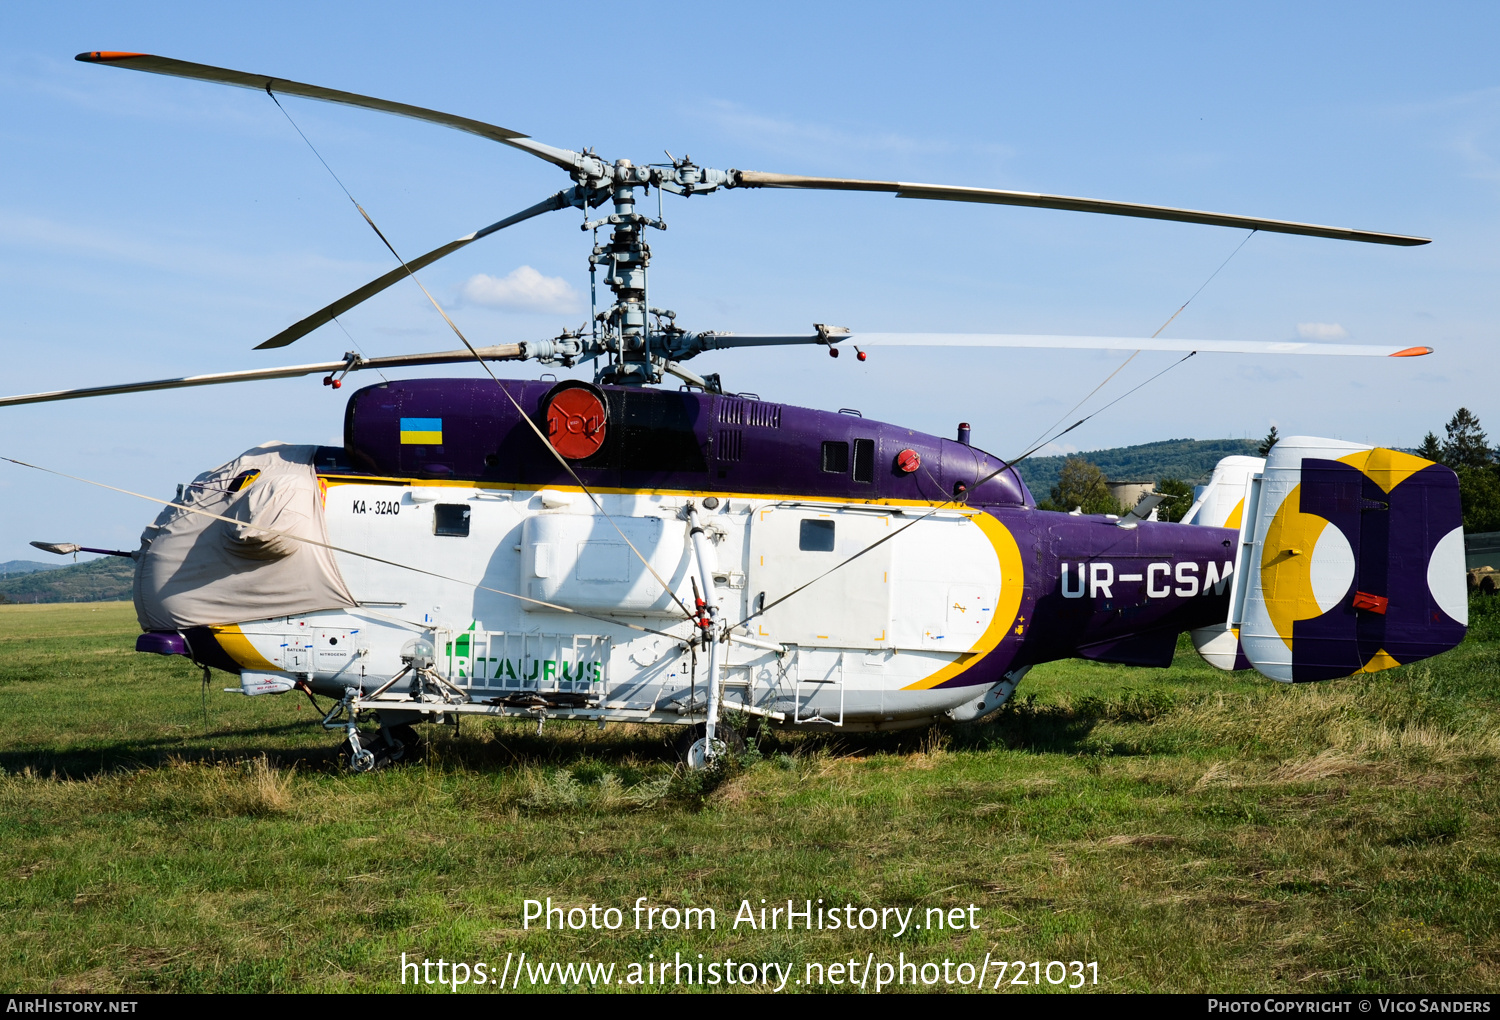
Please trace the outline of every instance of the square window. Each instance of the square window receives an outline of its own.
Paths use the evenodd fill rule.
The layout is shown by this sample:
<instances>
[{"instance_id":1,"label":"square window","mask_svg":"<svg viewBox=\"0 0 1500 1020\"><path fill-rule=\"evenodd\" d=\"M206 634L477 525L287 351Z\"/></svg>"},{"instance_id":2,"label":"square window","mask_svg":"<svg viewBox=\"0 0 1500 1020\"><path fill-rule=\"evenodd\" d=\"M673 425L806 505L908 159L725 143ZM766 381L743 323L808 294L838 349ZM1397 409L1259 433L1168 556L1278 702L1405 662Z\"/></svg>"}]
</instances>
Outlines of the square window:
<instances>
[{"instance_id":1,"label":"square window","mask_svg":"<svg viewBox=\"0 0 1500 1020\"><path fill-rule=\"evenodd\" d=\"M805 519L800 522L799 549L805 551L833 552L835 539L835 521L822 519Z\"/></svg>"},{"instance_id":2,"label":"square window","mask_svg":"<svg viewBox=\"0 0 1500 1020\"><path fill-rule=\"evenodd\" d=\"M823 441L822 446L822 471L842 474L848 472L849 462L849 446L848 442L830 441Z\"/></svg>"},{"instance_id":3,"label":"square window","mask_svg":"<svg viewBox=\"0 0 1500 1020\"><path fill-rule=\"evenodd\" d=\"M873 482L875 455L875 442L871 439L855 439L854 444L854 458L853 479L857 482Z\"/></svg>"},{"instance_id":4,"label":"square window","mask_svg":"<svg viewBox=\"0 0 1500 1020\"><path fill-rule=\"evenodd\" d=\"M438 536L467 537L470 531L471 508L463 504L436 504L434 508L434 534Z\"/></svg>"}]
</instances>

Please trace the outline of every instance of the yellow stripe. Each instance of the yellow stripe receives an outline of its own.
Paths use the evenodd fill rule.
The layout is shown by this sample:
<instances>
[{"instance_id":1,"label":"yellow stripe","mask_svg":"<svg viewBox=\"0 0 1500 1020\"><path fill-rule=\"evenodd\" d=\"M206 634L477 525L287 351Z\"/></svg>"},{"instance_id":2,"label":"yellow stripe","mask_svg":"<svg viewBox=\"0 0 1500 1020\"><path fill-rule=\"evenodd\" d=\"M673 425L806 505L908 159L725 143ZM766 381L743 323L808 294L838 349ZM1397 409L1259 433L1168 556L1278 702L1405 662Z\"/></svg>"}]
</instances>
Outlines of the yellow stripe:
<instances>
[{"instance_id":1,"label":"yellow stripe","mask_svg":"<svg viewBox=\"0 0 1500 1020\"><path fill-rule=\"evenodd\" d=\"M400 444L405 445L442 445L442 431L401 431L400 436Z\"/></svg>"},{"instance_id":2,"label":"yellow stripe","mask_svg":"<svg viewBox=\"0 0 1500 1020\"><path fill-rule=\"evenodd\" d=\"M1245 501L1243 497L1233 509L1223 525L1225 529L1238 529L1241 527L1242 517Z\"/></svg>"},{"instance_id":3,"label":"yellow stripe","mask_svg":"<svg viewBox=\"0 0 1500 1020\"><path fill-rule=\"evenodd\" d=\"M1319 516L1300 512L1300 483L1287 494L1268 526L1260 556L1261 583L1267 613L1276 631L1288 648L1292 648L1294 622L1320 617L1323 613L1316 600L1311 579L1312 558L1319 538L1330 522Z\"/></svg>"},{"instance_id":4,"label":"yellow stripe","mask_svg":"<svg viewBox=\"0 0 1500 1020\"><path fill-rule=\"evenodd\" d=\"M221 648L242 667L278 671L279 667L262 656L254 647L237 624L210 628Z\"/></svg>"},{"instance_id":5,"label":"yellow stripe","mask_svg":"<svg viewBox=\"0 0 1500 1020\"><path fill-rule=\"evenodd\" d=\"M1413 474L1434 463L1417 456L1383 448L1377 448L1339 458L1339 462L1353 466L1372 479L1387 493Z\"/></svg>"},{"instance_id":6,"label":"yellow stripe","mask_svg":"<svg viewBox=\"0 0 1500 1020\"><path fill-rule=\"evenodd\" d=\"M1370 674L1398 666L1401 664L1383 649L1379 649L1366 664L1356 671L1355 675L1362 674Z\"/></svg>"},{"instance_id":7,"label":"yellow stripe","mask_svg":"<svg viewBox=\"0 0 1500 1020\"><path fill-rule=\"evenodd\" d=\"M1009 530L996 517L981 513L971 517L991 543L998 557L1001 570L1001 589L991 622L975 645L952 662L922 680L906 686L902 690L923 690L935 687L957 676L995 648L1004 638L1017 617L1024 592L1024 564L1018 545Z\"/></svg>"}]
</instances>

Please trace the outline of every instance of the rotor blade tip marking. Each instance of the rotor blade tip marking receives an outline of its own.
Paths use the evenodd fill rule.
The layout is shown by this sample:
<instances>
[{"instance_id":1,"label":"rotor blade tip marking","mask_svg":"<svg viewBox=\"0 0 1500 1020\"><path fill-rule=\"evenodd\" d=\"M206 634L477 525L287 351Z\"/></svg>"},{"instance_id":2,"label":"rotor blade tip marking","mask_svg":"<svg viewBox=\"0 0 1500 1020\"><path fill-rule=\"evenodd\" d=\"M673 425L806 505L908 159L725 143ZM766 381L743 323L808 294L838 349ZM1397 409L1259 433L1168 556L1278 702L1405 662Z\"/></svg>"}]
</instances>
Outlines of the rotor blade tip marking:
<instances>
[{"instance_id":1,"label":"rotor blade tip marking","mask_svg":"<svg viewBox=\"0 0 1500 1020\"><path fill-rule=\"evenodd\" d=\"M147 56L147 54L133 52L113 51L90 51L75 55L75 60L86 62L103 62Z\"/></svg>"},{"instance_id":2,"label":"rotor blade tip marking","mask_svg":"<svg viewBox=\"0 0 1500 1020\"><path fill-rule=\"evenodd\" d=\"M1414 346L1391 354L1390 357L1415 357L1427 355L1434 352L1434 348L1423 346Z\"/></svg>"}]
</instances>

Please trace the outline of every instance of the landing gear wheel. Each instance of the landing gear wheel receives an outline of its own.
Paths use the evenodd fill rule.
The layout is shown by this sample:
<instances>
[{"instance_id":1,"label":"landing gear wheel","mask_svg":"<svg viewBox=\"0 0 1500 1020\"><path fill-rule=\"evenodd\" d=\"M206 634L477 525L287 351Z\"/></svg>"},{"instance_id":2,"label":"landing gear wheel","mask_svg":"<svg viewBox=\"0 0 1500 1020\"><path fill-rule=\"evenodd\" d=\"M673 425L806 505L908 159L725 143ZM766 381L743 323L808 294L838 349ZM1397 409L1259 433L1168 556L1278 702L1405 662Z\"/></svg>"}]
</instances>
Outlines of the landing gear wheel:
<instances>
[{"instance_id":1,"label":"landing gear wheel","mask_svg":"<svg viewBox=\"0 0 1500 1020\"><path fill-rule=\"evenodd\" d=\"M421 738L409 723L382 729L372 734L361 734L359 751L355 751L350 741L346 739L341 746L340 753L347 758L351 772L360 773L383 768L399 762L411 762L420 758L424 746Z\"/></svg>"},{"instance_id":2,"label":"landing gear wheel","mask_svg":"<svg viewBox=\"0 0 1500 1020\"><path fill-rule=\"evenodd\" d=\"M398 745L393 748L389 757L390 762L401 761L410 763L420 759L425 749L425 742L411 724L402 724L390 727L387 731L388 737Z\"/></svg>"},{"instance_id":3,"label":"landing gear wheel","mask_svg":"<svg viewBox=\"0 0 1500 1020\"><path fill-rule=\"evenodd\" d=\"M696 770L705 767L710 759L708 752L708 743L705 738L706 727L703 723L682 729L674 742L674 750L679 760ZM744 734L721 720L717 725L713 751L714 756L743 753L746 749Z\"/></svg>"},{"instance_id":4,"label":"landing gear wheel","mask_svg":"<svg viewBox=\"0 0 1500 1020\"><path fill-rule=\"evenodd\" d=\"M698 770L707 766L710 760L709 749L709 741L705 738L699 738L692 743L684 757L685 762L690 769ZM713 747L713 758L721 757L728 753L728 748L725 742L716 738L712 743Z\"/></svg>"},{"instance_id":5,"label":"landing gear wheel","mask_svg":"<svg viewBox=\"0 0 1500 1020\"><path fill-rule=\"evenodd\" d=\"M363 748L349 756L349 769L355 773L363 773L374 769L378 763L375 754L369 750Z\"/></svg>"}]
</instances>

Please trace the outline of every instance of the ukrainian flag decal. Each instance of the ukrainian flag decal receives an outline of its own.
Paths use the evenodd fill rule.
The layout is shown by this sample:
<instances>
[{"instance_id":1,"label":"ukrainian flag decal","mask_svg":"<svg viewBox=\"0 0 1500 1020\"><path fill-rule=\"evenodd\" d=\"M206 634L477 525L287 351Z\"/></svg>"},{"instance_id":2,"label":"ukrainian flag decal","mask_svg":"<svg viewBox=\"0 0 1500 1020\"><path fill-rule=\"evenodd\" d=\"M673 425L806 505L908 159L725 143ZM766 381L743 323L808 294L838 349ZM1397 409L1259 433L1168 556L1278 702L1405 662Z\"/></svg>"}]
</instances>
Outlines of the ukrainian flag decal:
<instances>
[{"instance_id":1,"label":"ukrainian flag decal","mask_svg":"<svg viewBox=\"0 0 1500 1020\"><path fill-rule=\"evenodd\" d=\"M405 445L441 445L443 441L442 436L442 418L400 418L400 444Z\"/></svg>"}]
</instances>

